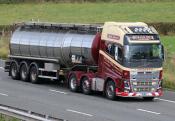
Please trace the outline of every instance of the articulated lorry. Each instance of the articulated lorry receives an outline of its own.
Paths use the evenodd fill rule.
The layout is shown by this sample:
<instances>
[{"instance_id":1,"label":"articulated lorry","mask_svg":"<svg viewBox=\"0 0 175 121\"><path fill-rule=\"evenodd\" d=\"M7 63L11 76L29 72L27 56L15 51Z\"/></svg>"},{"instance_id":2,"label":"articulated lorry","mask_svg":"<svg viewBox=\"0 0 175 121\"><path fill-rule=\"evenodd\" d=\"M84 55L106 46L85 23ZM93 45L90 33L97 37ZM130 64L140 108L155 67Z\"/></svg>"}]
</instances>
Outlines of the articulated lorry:
<instances>
[{"instance_id":1,"label":"articulated lorry","mask_svg":"<svg viewBox=\"0 0 175 121\"><path fill-rule=\"evenodd\" d=\"M73 92L81 91L85 94L90 94L95 91L103 92L107 98L112 100L119 96L124 97L141 97L146 100L151 100L155 97L162 96L163 93L162 88L162 75L163 71L162 66L164 58L164 50L157 32L153 27L149 27L147 24L140 22L127 23L123 22L107 22L103 25L97 24L98 25L82 24L64 24L50 23L28 22L19 25L12 35L9 46L10 50L10 53L6 62L5 69L13 79L20 79L24 81L29 81L32 83L38 83L44 79L49 79L63 81L69 88Z\"/></svg>"}]
</instances>

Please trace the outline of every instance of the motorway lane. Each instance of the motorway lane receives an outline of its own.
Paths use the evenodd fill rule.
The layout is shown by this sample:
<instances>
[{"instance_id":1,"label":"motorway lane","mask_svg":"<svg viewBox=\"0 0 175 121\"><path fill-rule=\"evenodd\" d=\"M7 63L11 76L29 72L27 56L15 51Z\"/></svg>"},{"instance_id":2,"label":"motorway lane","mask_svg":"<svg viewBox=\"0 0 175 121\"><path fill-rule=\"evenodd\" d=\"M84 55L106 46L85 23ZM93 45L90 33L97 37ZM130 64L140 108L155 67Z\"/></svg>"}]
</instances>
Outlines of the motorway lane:
<instances>
[{"instance_id":1,"label":"motorway lane","mask_svg":"<svg viewBox=\"0 0 175 121\"><path fill-rule=\"evenodd\" d=\"M117 101L112 101L105 99L101 94L95 94L90 96L84 95L80 93L72 93L67 89L49 82L39 85L37 85L17 80L13 80L9 77L7 73L3 72L3 70L0 70L0 104L3 104L20 108L25 109L44 114L52 115L56 117L61 118L72 121L131 121L149 121L147 120L156 121L174 121L175 117L175 93L170 91L166 91L164 96L160 98L163 99L172 100L172 102L165 101L157 99L153 101L143 101L142 99L134 98L136 99L130 98L122 98Z\"/></svg>"}]
</instances>

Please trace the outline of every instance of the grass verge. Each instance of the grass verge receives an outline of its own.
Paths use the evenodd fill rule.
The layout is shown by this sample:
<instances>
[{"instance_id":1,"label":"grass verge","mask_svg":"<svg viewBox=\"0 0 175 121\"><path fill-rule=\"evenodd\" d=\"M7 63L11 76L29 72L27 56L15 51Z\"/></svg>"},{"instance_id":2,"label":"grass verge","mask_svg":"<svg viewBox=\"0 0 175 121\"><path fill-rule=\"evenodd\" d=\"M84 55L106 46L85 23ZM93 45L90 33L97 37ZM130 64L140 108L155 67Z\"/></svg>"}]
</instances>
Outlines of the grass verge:
<instances>
[{"instance_id":1,"label":"grass verge","mask_svg":"<svg viewBox=\"0 0 175 121\"><path fill-rule=\"evenodd\" d=\"M19 119L9 116L2 114L0 114L0 121L21 121Z\"/></svg>"},{"instance_id":2,"label":"grass verge","mask_svg":"<svg viewBox=\"0 0 175 121\"><path fill-rule=\"evenodd\" d=\"M7 57L9 50L9 45L8 47L9 43L9 37L7 36L2 36L4 37L0 36L0 58L7 58Z\"/></svg>"},{"instance_id":3,"label":"grass verge","mask_svg":"<svg viewBox=\"0 0 175 121\"><path fill-rule=\"evenodd\" d=\"M70 3L54 4L56 3L32 4L0 4L0 24L3 25L7 25L11 24L15 22L28 21L32 19L37 20L43 21L62 22L66 22L89 23L102 23L106 21L143 21L147 23L154 22L171 22L175 21L175 2L156 2L134 3L130 3L128 2L124 3L119 3L83 3L85 4L76 3L72 4Z\"/></svg>"},{"instance_id":4,"label":"grass verge","mask_svg":"<svg viewBox=\"0 0 175 121\"><path fill-rule=\"evenodd\" d=\"M162 35L161 40L165 48L166 58L165 62L164 63L164 84L163 84L165 88L174 89L175 91L175 46L174 48L175 42L175 36L163 36Z\"/></svg>"}]
</instances>

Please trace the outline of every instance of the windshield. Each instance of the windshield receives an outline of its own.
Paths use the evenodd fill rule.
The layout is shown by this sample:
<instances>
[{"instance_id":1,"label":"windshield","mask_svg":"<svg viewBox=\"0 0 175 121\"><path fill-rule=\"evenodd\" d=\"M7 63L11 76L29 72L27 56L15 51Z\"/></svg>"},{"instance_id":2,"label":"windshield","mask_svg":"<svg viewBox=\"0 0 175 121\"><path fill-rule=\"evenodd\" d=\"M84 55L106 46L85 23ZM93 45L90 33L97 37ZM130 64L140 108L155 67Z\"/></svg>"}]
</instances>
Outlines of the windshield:
<instances>
[{"instance_id":1,"label":"windshield","mask_svg":"<svg viewBox=\"0 0 175 121\"><path fill-rule=\"evenodd\" d=\"M126 59L131 61L132 60L139 60L144 59L148 60L157 59L161 59L161 45L159 44L149 44L141 45L138 44L134 45L126 45L125 48L125 57Z\"/></svg>"},{"instance_id":2,"label":"windshield","mask_svg":"<svg viewBox=\"0 0 175 121\"><path fill-rule=\"evenodd\" d=\"M158 68L162 67L164 55L163 50L163 46L160 44L134 44L132 45L125 45L124 48L124 58L123 63L125 67L136 68Z\"/></svg>"}]
</instances>

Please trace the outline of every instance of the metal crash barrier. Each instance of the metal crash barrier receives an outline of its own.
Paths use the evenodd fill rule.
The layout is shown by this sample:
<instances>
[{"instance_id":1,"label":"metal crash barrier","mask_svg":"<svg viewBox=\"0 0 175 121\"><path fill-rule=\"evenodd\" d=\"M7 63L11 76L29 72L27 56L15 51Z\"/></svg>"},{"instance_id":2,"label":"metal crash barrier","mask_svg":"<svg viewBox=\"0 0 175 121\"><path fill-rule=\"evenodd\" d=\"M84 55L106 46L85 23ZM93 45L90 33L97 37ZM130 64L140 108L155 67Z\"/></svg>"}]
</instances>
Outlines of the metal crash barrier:
<instances>
[{"instance_id":1,"label":"metal crash barrier","mask_svg":"<svg viewBox=\"0 0 175 121\"><path fill-rule=\"evenodd\" d=\"M30 121L67 121L62 119L57 118L47 115L45 115L34 112L27 110L25 110L13 107L0 104L0 113L8 116L14 117L21 120Z\"/></svg>"}]
</instances>

